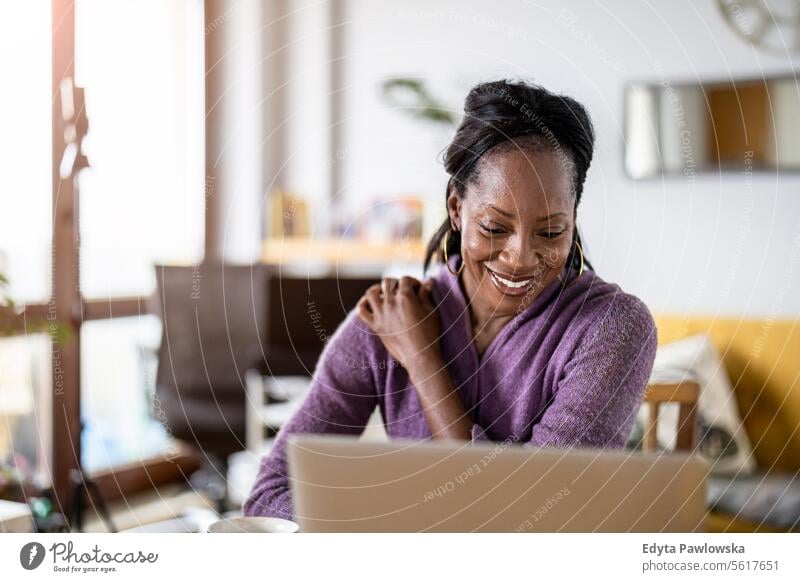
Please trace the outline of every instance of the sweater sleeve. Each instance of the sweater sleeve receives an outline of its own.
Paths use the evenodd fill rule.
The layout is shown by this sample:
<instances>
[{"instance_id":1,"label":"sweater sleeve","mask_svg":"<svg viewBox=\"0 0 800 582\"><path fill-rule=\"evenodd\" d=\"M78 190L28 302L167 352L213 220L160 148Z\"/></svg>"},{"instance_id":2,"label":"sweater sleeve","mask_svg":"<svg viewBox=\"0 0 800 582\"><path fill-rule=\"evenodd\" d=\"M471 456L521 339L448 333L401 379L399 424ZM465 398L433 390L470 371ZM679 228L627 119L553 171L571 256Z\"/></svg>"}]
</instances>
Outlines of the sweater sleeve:
<instances>
[{"instance_id":1,"label":"sweater sleeve","mask_svg":"<svg viewBox=\"0 0 800 582\"><path fill-rule=\"evenodd\" d=\"M530 444L541 446L602 448L623 448L630 433L643 397L655 358L657 340L655 324L647 307L634 296L619 293L603 306L598 306L595 318L565 366L549 404L532 430Z\"/></svg>"},{"instance_id":2,"label":"sweater sleeve","mask_svg":"<svg viewBox=\"0 0 800 582\"><path fill-rule=\"evenodd\" d=\"M279 432L270 453L262 459L257 480L242 508L244 516L270 516L294 519L294 512L287 471L286 446L288 435L295 433L316 433L361 434L377 404L375 385L369 363L370 354L374 353L369 346L371 333L361 321L353 309L326 344L313 374L310 390L302 404L289 421Z\"/></svg>"}]
</instances>

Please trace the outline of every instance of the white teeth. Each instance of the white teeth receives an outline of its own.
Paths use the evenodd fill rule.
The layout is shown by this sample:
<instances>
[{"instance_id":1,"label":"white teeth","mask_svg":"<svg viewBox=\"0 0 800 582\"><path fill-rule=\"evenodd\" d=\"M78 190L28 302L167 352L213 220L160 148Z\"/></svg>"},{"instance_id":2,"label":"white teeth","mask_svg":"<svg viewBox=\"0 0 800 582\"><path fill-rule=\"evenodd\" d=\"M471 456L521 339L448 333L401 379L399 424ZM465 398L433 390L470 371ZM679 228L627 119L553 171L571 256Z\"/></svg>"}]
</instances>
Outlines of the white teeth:
<instances>
[{"instance_id":1,"label":"white teeth","mask_svg":"<svg viewBox=\"0 0 800 582\"><path fill-rule=\"evenodd\" d=\"M493 272L491 272L492 276L499 282L508 287L513 288L521 288L526 286L530 284L533 279L529 279L517 282L513 282L505 279L499 276Z\"/></svg>"}]
</instances>

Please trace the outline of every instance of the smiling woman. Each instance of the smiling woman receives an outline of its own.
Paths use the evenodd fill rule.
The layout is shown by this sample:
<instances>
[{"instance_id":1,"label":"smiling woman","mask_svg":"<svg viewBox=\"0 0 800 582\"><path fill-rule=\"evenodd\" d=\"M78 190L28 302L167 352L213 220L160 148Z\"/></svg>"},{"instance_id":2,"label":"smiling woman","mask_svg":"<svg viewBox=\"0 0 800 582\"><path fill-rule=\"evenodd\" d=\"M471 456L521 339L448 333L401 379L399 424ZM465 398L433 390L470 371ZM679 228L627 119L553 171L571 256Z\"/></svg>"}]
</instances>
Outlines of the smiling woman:
<instances>
[{"instance_id":1,"label":"smiling woman","mask_svg":"<svg viewBox=\"0 0 800 582\"><path fill-rule=\"evenodd\" d=\"M316 369L310 395L279 435L243 508L246 515L294 516L285 456L286 438L296 432L360 434L377 405L389 437L420 438L483 439L540 446L622 448L630 433L655 358L656 333L652 317L643 302L597 277L583 254L576 224L577 208L593 153L594 134L587 111L576 101L527 83L502 81L477 85L466 98L465 115L445 156L445 168L450 176L446 196L448 218L430 242L424 267L439 257L445 266L425 280L387 278L369 290L326 345Z\"/></svg>"}]
</instances>

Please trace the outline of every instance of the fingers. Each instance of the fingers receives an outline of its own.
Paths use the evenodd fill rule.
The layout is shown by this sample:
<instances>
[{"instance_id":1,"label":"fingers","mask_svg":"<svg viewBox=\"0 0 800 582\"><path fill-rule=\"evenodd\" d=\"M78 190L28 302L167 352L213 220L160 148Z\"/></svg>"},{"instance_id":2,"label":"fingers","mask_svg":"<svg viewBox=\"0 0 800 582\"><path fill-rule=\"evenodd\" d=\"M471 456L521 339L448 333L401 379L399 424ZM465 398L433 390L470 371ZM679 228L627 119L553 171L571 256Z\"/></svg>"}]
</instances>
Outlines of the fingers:
<instances>
[{"instance_id":1,"label":"fingers","mask_svg":"<svg viewBox=\"0 0 800 582\"><path fill-rule=\"evenodd\" d=\"M374 322L375 316L381 303L382 299L380 295L381 291L381 284L375 284L369 287L356 306L359 318L371 328Z\"/></svg>"},{"instance_id":2,"label":"fingers","mask_svg":"<svg viewBox=\"0 0 800 582\"><path fill-rule=\"evenodd\" d=\"M366 301L365 309L369 309L373 314L378 310L384 300L393 301L394 296L401 295L407 297L418 297L422 300L430 303L430 294L433 284L433 280L429 279L422 283L416 278L408 276L404 276L400 280L390 277L383 278L381 282L370 287L365 294L364 298Z\"/></svg>"},{"instance_id":3,"label":"fingers","mask_svg":"<svg viewBox=\"0 0 800 582\"><path fill-rule=\"evenodd\" d=\"M417 297L423 302L429 304L433 304L430 295L433 285L433 280L431 279L421 282L416 278L408 276L403 276L398 283L398 290L400 295Z\"/></svg>"},{"instance_id":4,"label":"fingers","mask_svg":"<svg viewBox=\"0 0 800 582\"><path fill-rule=\"evenodd\" d=\"M357 314L362 321L367 324L371 326L374 317L374 313L370 307L368 299L365 294L359 301L357 305Z\"/></svg>"},{"instance_id":5,"label":"fingers","mask_svg":"<svg viewBox=\"0 0 800 582\"><path fill-rule=\"evenodd\" d=\"M373 313L377 311L380 305L382 300L381 293L381 284L375 284L370 286L365 293L364 297L368 303L369 307Z\"/></svg>"},{"instance_id":6,"label":"fingers","mask_svg":"<svg viewBox=\"0 0 800 582\"><path fill-rule=\"evenodd\" d=\"M405 276L400 279L399 284L399 292L402 294L416 294L418 288L420 284L419 280L409 276Z\"/></svg>"},{"instance_id":7,"label":"fingers","mask_svg":"<svg viewBox=\"0 0 800 582\"><path fill-rule=\"evenodd\" d=\"M420 285L419 294L420 298L423 302L427 304L432 305L431 293L433 286L433 279L428 279Z\"/></svg>"},{"instance_id":8,"label":"fingers","mask_svg":"<svg viewBox=\"0 0 800 582\"><path fill-rule=\"evenodd\" d=\"M387 277L382 279L380 286L384 297L389 297L394 294L398 287L398 279Z\"/></svg>"}]
</instances>

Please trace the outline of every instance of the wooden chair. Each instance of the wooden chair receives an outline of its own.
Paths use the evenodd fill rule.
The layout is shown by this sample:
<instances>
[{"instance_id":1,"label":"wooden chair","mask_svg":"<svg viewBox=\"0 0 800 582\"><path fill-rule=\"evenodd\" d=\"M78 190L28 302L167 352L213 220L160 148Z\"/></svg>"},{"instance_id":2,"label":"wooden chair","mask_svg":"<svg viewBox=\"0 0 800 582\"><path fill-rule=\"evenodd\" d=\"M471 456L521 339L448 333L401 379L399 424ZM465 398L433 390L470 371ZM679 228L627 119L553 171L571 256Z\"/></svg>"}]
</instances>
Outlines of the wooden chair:
<instances>
[{"instance_id":1,"label":"wooden chair","mask_svg":"<svg viewBox=\"0 0 800 582\"><path fill-rule=\"evenodd\" d=\"M692 451L697 443L696 418L699 393L699 384L692 382L683 382L675 384L650 384L645 391L644 401L649 405L649 423L645 430L643 442L643 451L655 451L657 447L657 428L660 408L663 403L679 403L678 423L675 447L675 451Z\"/></svg>"}]
</instances>

